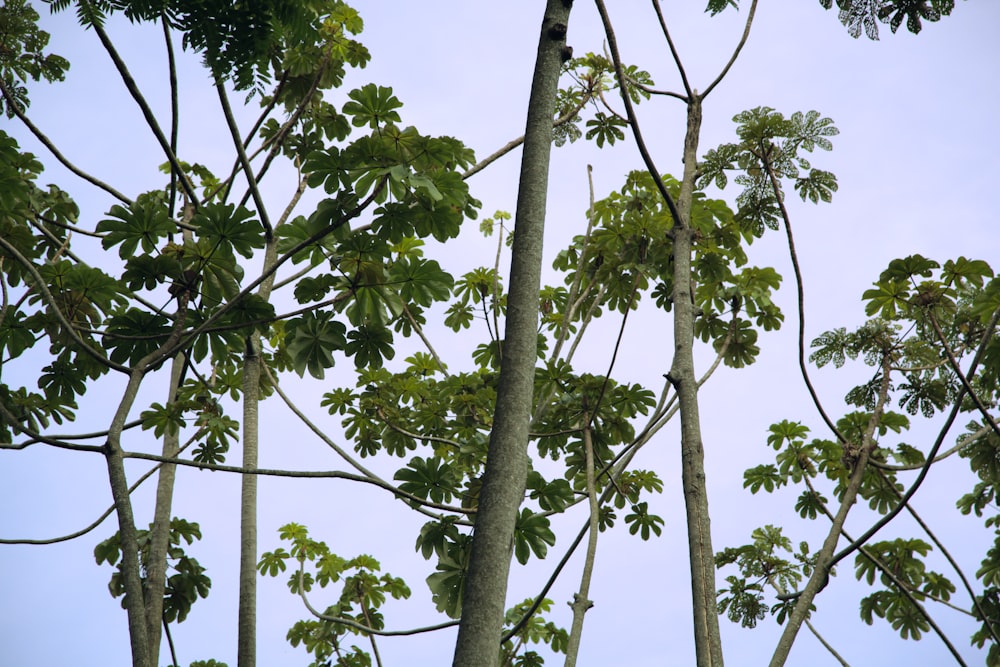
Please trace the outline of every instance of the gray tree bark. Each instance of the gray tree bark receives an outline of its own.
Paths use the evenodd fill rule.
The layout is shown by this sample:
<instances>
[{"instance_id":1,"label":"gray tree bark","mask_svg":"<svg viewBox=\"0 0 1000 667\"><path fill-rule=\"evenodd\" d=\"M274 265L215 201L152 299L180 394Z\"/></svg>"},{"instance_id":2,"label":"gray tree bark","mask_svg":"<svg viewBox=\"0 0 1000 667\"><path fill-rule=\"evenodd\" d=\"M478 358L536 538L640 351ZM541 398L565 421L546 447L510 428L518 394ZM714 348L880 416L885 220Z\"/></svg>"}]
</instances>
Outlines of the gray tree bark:
<instances>
[{"instance_id":1,"label":"gray tree bark","mask_svg":"<svg viewBox=\"0 0 1000 667\"><path fill-rule=\"evenodd\" d=\"M678 394L681 422L682 485L685 501L691 574L696 660L698 667L722 667L723 659L716 600L714 551L712 545L697 386L693 355L694 341L694 282L691 266L694 232L690 222L702 112L700 98L695 94L688 100L686 133L684 148L684 171L677 203L679 217L673 231L674 273L673 296L674 318L674 355L669 377Z\"/></svg>"},{"instance_id":2,"label":"gray tree bark","mask_svg":"<svg viewBox=\"0 0 1000 667\"><path fill-rule=\"evenodd\" d=\"M528 466L527 444L533 394L543 237L553 121L561 66L567 55L565 38L572 0L547 0L541 28L529 102L516 209L507 316L496 408L477 514L458 637L453 662L454 667L494 667L498 661L515 522L524 493Z\"/></svg>"},{"instance_id":3,"label":"gray tree bark","mask_svg":"<svg viewBox=\"0 0 1000 667\"><path fill-rule=\"evenodd\" d=\"M166 561L169 539L176 466L172 464L163 464L159 469L155 504L146 569L145 592L145 610L148 641L151 659L158 660L162 635L163 613L163 603L166 575ZM186 361L186 355L180 352L172 361L167 405L176 400L177 389ZM167 431L163 436L162 456L173 459L179 450L179 431Z\"/></svg>"}]
</instances>

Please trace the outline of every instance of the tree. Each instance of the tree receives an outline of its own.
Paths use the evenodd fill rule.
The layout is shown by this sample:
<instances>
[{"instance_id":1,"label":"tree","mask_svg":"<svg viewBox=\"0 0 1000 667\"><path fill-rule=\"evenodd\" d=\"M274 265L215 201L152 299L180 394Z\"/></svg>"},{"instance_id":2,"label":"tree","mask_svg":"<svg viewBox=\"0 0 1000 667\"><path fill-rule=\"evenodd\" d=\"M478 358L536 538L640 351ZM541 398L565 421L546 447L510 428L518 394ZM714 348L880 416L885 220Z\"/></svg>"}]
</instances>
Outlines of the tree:
<instances>
[{"instance_id":1,"label":"tree","mask_svg":"<svg viewBox=\"0 0 1000 667\"><path fill-rule=\"evenodd\" d=\"M629 531L647 539L663 530L647 493L664 488L659 474L631 466L634 455L674 414L671 392L680 398L692 558L697 653L702 664L721 662L721 642L714 621L715 586L701 450L699 408L692 354L693 334L712 344L719 361L740 368L757 359L757 336L782 322L772 297L779 280L773 269L749 266L745 245L783 218L773 208L784 199L776 179L789 178L807 199L826 200L835 184L829 174L801 165L796 151L811 141L820 146L830 126L818 113L784 116L766 108L746 112L737 142L696 161L701 101L715 85L700 94L683 81L689 119L683 175L675 181L655 169L629 175L620 189L590 204L585 234L576 234L554 263L559 278L540 293L541 330L519 325L502 338L498 324L514 320L515 294L505 295L498 263L473 270L455 280L424 253L422 239L449 239L477 207L461 179L481 167L459 143L403 129L394 93L378 86L359 86L341 107L316 101L315 53L297 32L294 40L263 35L259 42L286 50L281 66L245 53L248 74L234 73L234 83L259 87L263 104L285 109L295 121L260 125L264 151L233 158L246 176L248 210L225 204L235 182L175 158L170 185L111 211L99 229L110 249L119 234L124 273L87 271L81 262L63 264L67 236L44 237L45 218L14 218L23 258L4 274L12 288L24 288L29 265L39 265L22 304L49 309L46 315L11 310L8 339L9 365L44 331L77 356L51 362L37 394L26 381L3 402L24 411L4 417L24 446L40 432L40 419L65 418L90 387L71 380L87 348L58 338L78 330L83 341L106 339L107 359L131 369L144 385L168 358L171 326L188 351L183 382L164 381L167 405L151 405L139 423L164 439L163 454L142 457L187 464L168 455L187 415L199 450L193 462L219 471L287 475L293 472L260 470L252 454L256 393L288 399L289 371L327 378L341 354L354 360L357 372L323 393L323 407L344 418L345 436L362 456L413 458L383 477L346 455L358 473L314 473L375 484L427 515L417 548L437 565L428 582L439 610L456 617L462 614L471 555L469 525L490 496L486 436L498 439L500 417L494 418L514 330L543 356L534 377L534 409L521 412L520 447L531 436L537 456L525 477L526 502L494 557L524 563L544 557L557 538L552 524L567 508L587 502L588 558L573 607L575 627L568 634L532 613L553 609L544 592L508 610L500 658L523 665L539 661L531 642L577 651L598 534L612 527L622 509ZM289 523L280 535L292 546L266 552L258 564L262 572L277 574L293 563L289 584L306 604L333 583L341 587L339 600L294 627L288 638L321 659L359 665L368 649L348 646L352 632L362 632L376 661L381 661L375 635L385 630L383 602L409 596L409 588L368 556L341 557L299 525ZM611 29L608 54L571 59L554 115L557 143L581 136L576 114L586 112L586 135L602 146L643 130L630 105L657 93L648 73L622 64ZM615 377L617 353L592 365L573 358L580 342L592 339L601 315L620 315L620 331L646 311L672 313L679 353L660 392ZM136 584L151 591L147 534L120 518L120 535L102 546L102 557L124 564L119 578L131 616L136 659L149 652L155 613L137 604ZM293 192L322 186L328 195L309 217L270 220L248 160L268 160L271 149L302 169ZM204 574L179 545L201 535L189 522L166 527L159 510L152 529L169 554L155 560L177 564L167 599L191 602L206 590ZM427 327L437 302L448 306L444 324L460 333L471 325L489 335L465 364ZM735 167L749 188L734 210L701 190ZM237 429L223 396L231 391L243 404L244 466L226 466L221 460ZM295 286L296 307L259 290L282 262L313 270L277 285ZM259 280L244 283L236 255L267 250ZM143 293L168 294L177 311L172 319L132 297ZM25 171L12 178L21 204L40 198ZM141 452L105 450L112 478ZM105 297L84 282L84 304L106 309L77 314L78 282L104 279ZM190 219L171 193L195 188L183 175L199 180ZM726 609L751 610L755 583L744 572L743 594ZM484 222L503 252L505 213ZM249 631L241 636L240 662L251 665L255 644ZM334 24L348 31L359 22L340 4ZM408 334L417 334L427 347L402 359ZM871 602L872 613L902 609L882 596ZM180 9L170 19L177 30L197 28ZM232 54L205 34L188 42ZM247 537L253 533L254 501L247 490ZM118 480L115 503L124 510L132 503ZM763 545L739 553L751 570ZM485 635L497 644L499 620L495 612ZM32 164L14 147L9 148L10 164ZM86 325L66 328L68 306ZM177 248L160 249L169 232L178 236ZM522 237L515 233L515 262L523 260ZM74 444L48 430L49 444ZM251 603L240 616L252 630ZM335 449L340 438L316 429ZM620 111L611 94L617 86L623 97ZM763 150L779 144L781 160ZM759 539L784 544L766 530ZM361 48L346 41L357 60ZM71 251L80 256L77 233Z\"/></svg>"}]
</instances>

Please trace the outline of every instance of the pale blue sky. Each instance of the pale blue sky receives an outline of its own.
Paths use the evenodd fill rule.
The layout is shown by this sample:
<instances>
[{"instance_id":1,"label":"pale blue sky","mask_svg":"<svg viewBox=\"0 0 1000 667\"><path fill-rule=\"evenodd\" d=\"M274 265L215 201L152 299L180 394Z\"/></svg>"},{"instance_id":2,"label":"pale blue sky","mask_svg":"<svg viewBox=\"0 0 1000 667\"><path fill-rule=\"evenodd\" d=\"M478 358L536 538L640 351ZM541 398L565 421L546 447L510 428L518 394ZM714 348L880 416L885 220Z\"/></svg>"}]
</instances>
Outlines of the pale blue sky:
<instances>
[{"instance_id":1,"label":"pale blue sky","mask_svg":"<svg viewBox=\"0 0 1000 667\"><path fill-rule=\"evenodd\" d=\"M813 164L836 172L841 188L829 206L791 204L807 291L807 337L864 320L859 296L892 258L918 252L941 261L961 255L985 259L1000 271L1000 237L995 209L996 162L1000 4L985 0L959 2L953 15L916 36L884 30L882 42L855 41L816 0L762 1L748 45L729 77L706 101L702 152L733 137L733 114L763 104L787 113L817 109L840 127L833 153L817 155ZM360 38L374 55L370 66L349 78L349 86L371 81L392 87L404 104L403 119L424 132L457 136L483 157L521 133L542 3L355 2L367 25ZM792 491L773 498L753 497L741 488L743 469L769 460L765 428L777 419L800 419L825 436L796 374L792 276L782 236L772 234L752 247L751 261L776 267L787 279L779 300L788 317L783 331L761 336L761 360L748 370L722 369L703 390L702 406L715 548L743 543L755 525L783 522L795 540L825 533L826 525L804 525L795 519ZM642 452L636 465L657 469L667 488L649 504L667 520L663 536L644 544L621 528L602 535L580 666L693 664L685 535L675 428L670 426ZM110 569L94 565L91 549L115 530L110 520L86 537L54 546L0 546L0 665L121 665L129 660L125 614L105 590ZM73 63L66 83L34 86L30 115L73 161L131 195L162 184L156 165L164 161L93 34L81 31L70 13L43 18L55 50ZM276 528L290 520L305 524L339 554L371 553L393 574L407 579L415 596L386 608L387 628L398 629L437 621L423 580L430 568L412 549L421 520L403 515L385 493L335 482L262 479L260 550L278 547ZM239 481L223 473L179 472L175 514L201 523L205 538L192 549L213 579L213 591L174 632L181 664L212 657L235 665ZM96 456L35 448L0 455L0 537L47 537L74 531L90 522L111 503L104 462ZM868 628L856 616L859 595L850 567L844 567L819 600L815 624L852 665L950 665L950 658L936 638L904 643L882 622ZM554 151L546 248L550 258L585 226L586 164L592 164L598 197L620 187L624 173L642 165L629 141L602 152L583 142ZM732 12L710 20L697 3L662 3L694 87L703 89L728 58L745 15ZM189 55L183 67L181 158L228 170L232 151L207 76ZM954 500L971 477L958 459L935 469L930 482L939 489L917 499L916 505L972 574L988 537L979 521L956 515ZM651 72L658 88L680 88L652 14L646 3L609 3L624 59ZM259 595L259 665L308 664L304 650L291 648L283 638L290 624L309 615L280 579L261 579ZM265 405L261 466L329 469L339 465L275 399ZM167 110L164 55L159 29L113 21L108 28L150 100L161 114ZM670 361L662 341L667 319L650 317L633 322L616 377L658 388ZM660 98L637 108L659 169L679 174L684 108ZM0 126L52 167L42 178L71 192L83 209L82 225L92 226L113 202L63 171L17 121L1 119ZM385 665L449 665L454 635L447 631L417 638L381 640ZM519 154L515 152L470 181L485 213L514 207ZM765 663L779 633L773 621L747 632L722 619L727 659L732 666ZM437 253L453 273L493 262L493 242L480 239L473 223L457 244ZM602 50L603 34L592 3L577 1L568 38L578 54ZM514 568L509 600L514 603L534 594L570 538L561 538L548 560ZM832 412L840 413L843 393L867 372L823 370L813 375ZM74 432L99 427L120 389L105 386L89 395ZM339 425L315 406L326 384L289 379L295 398L336 435ZM556 601L552 619L569 627L568 600L577 584L580 560L576 557L551 595ZM936 616L973 665L983 660L967 643L972 626L955 613L938 609ZM793 652L790 666L835 664L805 632ZM579 369L604 373L612 338L600 338L583 348ZM277 178L264 189L278 211L285 203L290 183ZM150 518L152 484L134 495L140 522ZM462 350L478 342L437 333L439 349ZM134 433L127 449L156 449L150 438ZM583 520L582 513L561 524L568 536ZM916 446L932 431L921 430L905 438ZM163 401L155 387L142 398ZM332 93L330 100L340 105L347 93ZM865 524L860 510L851 528ZM351 382L344 371L332 381ZM133 463L131 476L147 468Z\"/></svg>"}]
</instances>

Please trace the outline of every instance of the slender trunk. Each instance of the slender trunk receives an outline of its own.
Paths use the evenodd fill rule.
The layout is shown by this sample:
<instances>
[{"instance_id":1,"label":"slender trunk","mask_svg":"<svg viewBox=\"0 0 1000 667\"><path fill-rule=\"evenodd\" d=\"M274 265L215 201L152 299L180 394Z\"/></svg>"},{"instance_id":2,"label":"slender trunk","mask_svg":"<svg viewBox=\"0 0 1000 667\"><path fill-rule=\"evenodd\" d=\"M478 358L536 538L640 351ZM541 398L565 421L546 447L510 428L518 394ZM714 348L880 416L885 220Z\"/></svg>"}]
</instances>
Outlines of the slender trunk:
<instances>
[{"instance_id":1,"label":"slender trunk","mask_svg":"<svg viewBox=\"0 0 1000 667\"><path fill-rule=\"evenodd\" d=\"M541 281L542 247L552 135L552 124L562 63L567 55L565 39L571 4L570 0L547 0L540 36L529 102L516 211L504 346L495 414L478 508L463 602L463 609L453 663L457 667L492 667L497 665L516 515L524 494L528 464L527 450L537 348L538 296Z\"/></svg>"},{"instance_id":2,"label":"slender trunk","mask_svg":"<svg viewBox=\"0 0 1000 667\"><path fill-rule=\"evenodd\" d=\"M837 513L834 517L829 533L816 557L816 565L812 575L797 600L770 662L770 667L782 667L786 662L799 630L809 614L813 601L826 585L832 565L832 560L848 514L855 503L862 484L870 453L874 446L874 433L882 417L882 412L887 401L890 385L891 361L887 353L882 363L882 378L878 402L867 426L862 442L858 443L857 459ZM845 443L844 448L848 447L850 443Z\"/></svg>"},{"instance_id":3,"label":"slender trunk","mask_svg":"<svg viewBox=\"0 0 1000 667\"><path fill-rule=\"evenodd\" d=\"M130 374L128 384L111 423L105 448L105 452L110 484L119 526L119 535L122 558L120 569L125 589L125 606L127 611L133 667L155 667L155 663L151 657L147 629L135 523L131 503L128 483L124 468L121 443L121 434L144 375L142 362Z\"/></svg>"},{"instance_id":4,"label":"slender trunk","mask_svg":"<svg viewBox=\"0 0 1000 667\"><path fill-rule=\"evenodd\" d=\"M239 590L237 667L256 667L256 594L257 532L257 475L245 474L242 479L241 498L241 536ZM244 469L255 469L258 464L260 383L262 367L260 336L254 331L247 338L243 373L243 465ZM263 271L266 276L277 261L277 240L268 232L266 241ZM256 294L265 300L269 300L275 278L273 271L260 285ZM282 220L288 215L301 193L301 183L297 194Z\"/></svg>"},{"instance_id":5,"label":"slender trunk","mask_svg":"<svg viewBox=\"0 0 1000 667\"><path fill-rule=\"evenodd\" d=\"M165 587L171 516L176 466L172 464L163 464L159 470L155 506L146 565L145 602L146 625L151 659L158 660L162 635L163 619L163 600ZM168 405L174 401L186 361L186 354L180 353L174 357L171 368L170 381L167 401ZM172 431L168 430L163 437L162 456L169 458L175 457L179 450L179 430Z\"/></svg>"},{"instance_id":6,"label":"slender trunk","mask_svg":"<svg viewBox=\"0 0 1000 667\"><path fill-rule=\"evenodd\" d=\"M257 530L257 475L244 474L242 478L241 501L241 518L237 663L238 667L256 667L256 590ZM243 467L248 470L255 469L258 463L258 410L261 367L259 338L253 333L247 340L243 370Z\"/></svg>"},{"instance_id":7,"label":"slender trunk","mask_svg":"<svg viewBox=\"0 0 1000 667\"><path fill-rule=\"evenodd\" d=\"M573 618L567 646L564 667L575 667L577 660L586 612L593 606L593 602L588 598L596 552L599 530L599 503L596 490L592 436L589 424L590 416L585 410L583 417L584 428L583 437L585 452L586 479L590 513L588 543L579 590L575 595L570 606L573 612Z\"/></svg>"},{"instance_id":8,"label":"slender trunk","mask_svg":"<svg viewBox=\"0 0 1000 667\"><path fill-rule=\"evenodd\" d=\"M714 551L712 546L702 437L700 424L697 380L693 361L694 283L691 264L694 234L690 221L702 111L700 98L694 93L688 103L687 126L684 148L684 172L677 204L680 217L673 231L674 273L673 297L674 317L674 357L669 377L678 394L681 422L682 484L686 510L691 575L696 662L699 667L722 667L723 660L716 602Z\"/></svg>"}]
</instances>

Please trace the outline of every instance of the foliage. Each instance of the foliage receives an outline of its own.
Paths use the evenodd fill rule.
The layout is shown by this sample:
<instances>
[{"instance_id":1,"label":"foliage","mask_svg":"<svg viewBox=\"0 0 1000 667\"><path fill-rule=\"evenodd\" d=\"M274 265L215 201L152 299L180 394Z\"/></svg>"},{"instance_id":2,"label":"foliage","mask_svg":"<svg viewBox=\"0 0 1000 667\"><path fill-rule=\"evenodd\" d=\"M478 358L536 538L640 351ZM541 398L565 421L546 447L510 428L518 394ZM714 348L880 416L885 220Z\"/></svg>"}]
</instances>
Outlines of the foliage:
<instances>
[{"instance_id":1,"label":"foliage","mask_svg":"<svg viewBox=\"0 0 1000 667\"><path fill-rule=\"evenodd\" d=\"M197 599L207 597L211 587L211 580L197 560L186 553L184 544L190 545L202 537L199 524L174 517L170 522L169 543L167 554L168 575L164 592L163 621L167 623L185 621ZM125 589L120 569L121 547L119 532L99 544L94 548L94 556L98 565L106 563L111 566L119 566L113 574L109 583L109 590L113 597L122 597L121 604L124 609L129 602L125 595ZM138 531L139 558L144 570L148 562L152 524L149 530Z\"/></svg>"}]
</instances>

